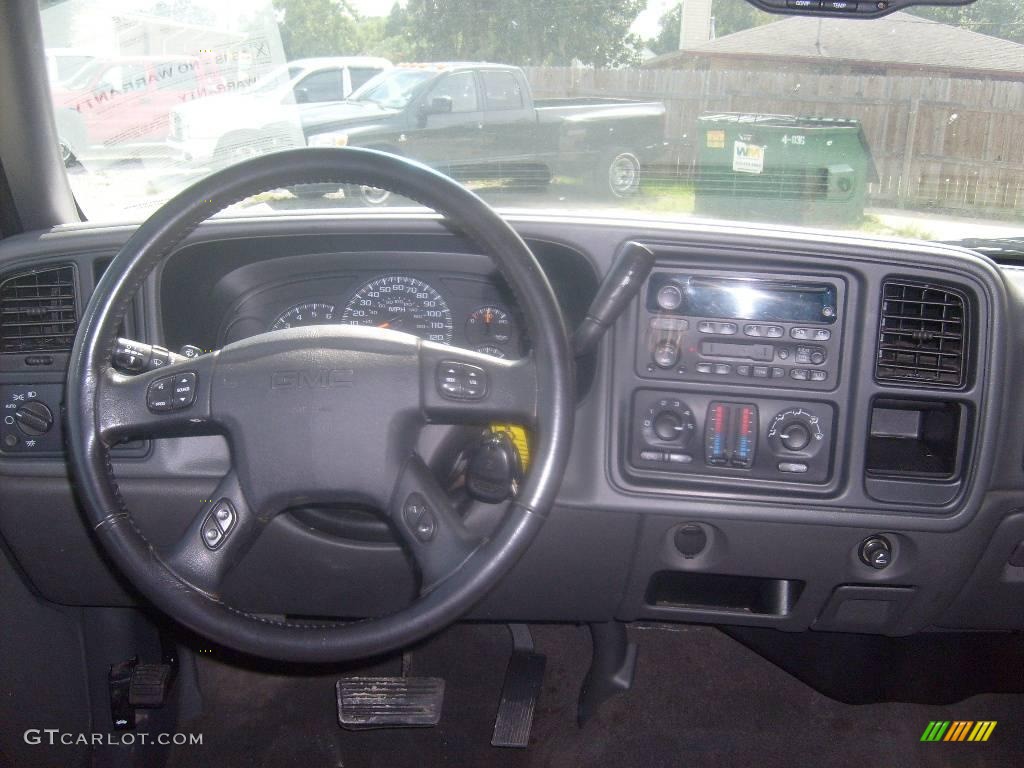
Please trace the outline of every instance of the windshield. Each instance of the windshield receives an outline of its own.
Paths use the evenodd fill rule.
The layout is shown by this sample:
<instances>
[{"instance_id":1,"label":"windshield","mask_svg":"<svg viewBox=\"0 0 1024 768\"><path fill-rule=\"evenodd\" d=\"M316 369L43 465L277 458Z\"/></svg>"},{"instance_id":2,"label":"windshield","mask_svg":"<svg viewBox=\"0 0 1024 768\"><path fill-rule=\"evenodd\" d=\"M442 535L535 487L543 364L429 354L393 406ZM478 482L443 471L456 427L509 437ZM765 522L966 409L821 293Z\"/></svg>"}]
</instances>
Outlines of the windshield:
<instances>
[{"instance_id":1,"label":"windshield","mask_svg":"<svg viewBox=\"0 0 1024 768\"><path fill-rule=\"evenodd\" d=\"M345 0L39 0L49 61L59 52L86 51L96 56L63 87L53 87L55 122L71 188L87 218L100 221L138 221L203 175L262 153L297 147L366 147L398 153L449 174L501 209L684 220L714 219L942 240L1018 237L1024 227L1024 149L1020 116L1024 107L1024 6L1017 0L984 0L950 9L919 7L874 20L770 15L741 0L686 0L684 17L679 0ZM414 205L381 189L325 185L277 190L243 202L221 215L274 215L302 210L383 209ZM301 71L293 99L274 95ZM239 91L253 98L225 100Z\"/></svg>"},{"instance_id":2,"label":"windshield","mask_svg":"<svg viewBox=\"0 0 1024 768\"><path fill-rule=\"evenodd\" d=\"M377 75L352 94L351 101L371 102L390 109L401 109L407 106L415 94L420 85L433 77L434 73L421 70L394 70Z\"/></svg>"},{"instance_id":3,"label":"windshield","mask_svg":"<svg viewBox=\"0 0 1024 768\"><path fill-rule=\"evenodd\" d=\"M246 89L246 92L254 95L263 95L272 93L287 85L293 79L299 75L302 71L301 67L287 66L282 66L264 75L255 81L250 87Z\"/></svg>"}]
</instances>

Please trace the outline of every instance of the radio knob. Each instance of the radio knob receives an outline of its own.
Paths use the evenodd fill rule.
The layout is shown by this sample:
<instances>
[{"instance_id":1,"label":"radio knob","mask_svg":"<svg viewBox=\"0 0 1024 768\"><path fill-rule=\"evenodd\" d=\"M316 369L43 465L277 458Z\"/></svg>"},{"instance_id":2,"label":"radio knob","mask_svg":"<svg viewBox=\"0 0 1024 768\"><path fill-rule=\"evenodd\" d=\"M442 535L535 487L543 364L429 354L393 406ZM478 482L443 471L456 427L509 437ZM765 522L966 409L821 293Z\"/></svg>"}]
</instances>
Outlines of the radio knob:
<instances>
[{"instance_id":1,"label":"radio knob","mask_svg":"<svg viewBox=\"0 0 1024 768\"><path fill-rule=\"evenodd\" d=\"M658 290L656 299L659 307L664 310L671 311L675 310L681 305L683 297L679 288L674 285L670 284L662 287Z\"/></svg>"},{"instance_id":2,"label":"radio knob","mask_svg":"<svg viewBox=\"0 0 1024 768\"><path fill-rule=\"evenodd\" d=\"M825 362L826 356L824 352L819 350L814 350L810 356L810 360L812 364L819 365Z\"/></svg>"},{"instance_id":3,"label":"radio knob","mask_svg":"<svg viewBox=\"0 0 1024 768\"><path fill-rule=\"evenodd\" d=\"M669 340L658 344L655 348L653 356L653 360L657 366L663 369L669 369L674 367L678 361L679 353L677 345Z\"/></svg>"}]
</instances>

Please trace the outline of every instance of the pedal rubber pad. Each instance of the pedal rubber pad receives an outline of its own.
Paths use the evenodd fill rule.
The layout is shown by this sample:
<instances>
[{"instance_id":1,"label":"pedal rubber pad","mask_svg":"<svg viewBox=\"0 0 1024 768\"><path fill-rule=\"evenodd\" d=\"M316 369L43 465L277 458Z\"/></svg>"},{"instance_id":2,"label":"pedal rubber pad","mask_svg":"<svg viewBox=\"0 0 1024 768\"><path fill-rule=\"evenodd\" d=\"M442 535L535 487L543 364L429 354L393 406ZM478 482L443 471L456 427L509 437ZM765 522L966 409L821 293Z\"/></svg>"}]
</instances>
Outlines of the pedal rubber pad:
<instances>
[{"instance_id":1,"label":"pedal rubber pad","mask_svg":"<svg viewBox=\"0 0 1024 768\"><path fill-rule=\"evenodd\" d=\"M544 655L525 650L515 650L510 659L507 669L491 742L492 746L511 748L527 748L535 710L542 686L546 660Z\"/></svg>"},{"instance_id":2,"label":"pedal rubber pad","mask_svg":"<svg viewBox=\"0 0 1024 768\"><path fill-rule=\"evenodd\" d=\"M445 689L443 678L425 677L352 677L340 679L336 686L340 727L351 730L397 727L428 727L437 725L440 719Z\"/></svg>"}]
</instances>

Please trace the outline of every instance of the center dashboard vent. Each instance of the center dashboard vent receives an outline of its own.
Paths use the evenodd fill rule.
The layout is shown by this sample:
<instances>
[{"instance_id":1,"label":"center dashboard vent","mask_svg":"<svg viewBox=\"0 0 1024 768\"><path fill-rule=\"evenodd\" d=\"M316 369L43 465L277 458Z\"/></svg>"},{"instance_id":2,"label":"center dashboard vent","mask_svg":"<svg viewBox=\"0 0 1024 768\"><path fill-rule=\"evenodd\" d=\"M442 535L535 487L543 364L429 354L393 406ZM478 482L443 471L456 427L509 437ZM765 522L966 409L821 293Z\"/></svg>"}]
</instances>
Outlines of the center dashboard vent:
<instances>
[{"instance_id":1,"label":"center dashboard vent","mask_svg":"<svg viewBox=\"0 0 1024 768\"><path fill-rule=\"evenodd\" d=\"M14 274L0 281L0 352L7 353L70 351L77 327L76 274L74 265L66 265L42 268Z\"/></svg>"},{"instance_id":2,"label":"center dashboard vent","mask_svg":"<svg viewBox=\"0 0 1024 768\"><path fill-rule=\"evenodd\" d=\"M951 388L962 387L966 381L969 304L964 293L953 288L931 284L887 279L883 286L875 376L877 380Z\"/></svg>"}]
</instances>

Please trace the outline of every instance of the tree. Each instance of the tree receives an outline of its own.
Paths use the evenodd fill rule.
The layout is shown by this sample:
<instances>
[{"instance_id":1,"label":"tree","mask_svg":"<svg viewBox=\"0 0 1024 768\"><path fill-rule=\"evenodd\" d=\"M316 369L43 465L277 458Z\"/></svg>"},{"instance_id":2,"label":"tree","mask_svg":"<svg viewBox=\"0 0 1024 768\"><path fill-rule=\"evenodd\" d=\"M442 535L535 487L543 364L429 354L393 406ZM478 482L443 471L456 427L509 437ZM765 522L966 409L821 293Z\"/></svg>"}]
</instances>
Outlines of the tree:
<instances>
[{"instance_id":1,"label":"tree","mask_svg":"<svg viewBox=\"0 0 1024 768\"><path fill-rule=\"evenodd\" d=\"M345 0L273 0L273 5L278 14L283 17L279 26L283 46L288 60L317 56L355 55L362 52L362 48L356 15Z\"/></svg>"},{"instance_id":2,"label":"tree","mask_svg":"<svg viewBox=\"0 0 1024 768\"><path fill-rule=\"evenodd\" d=\"M782 19L782 17L762 12L743 0L714 0L712 7L715 36L720 37ZM681 4L673 7L659 18L660 30L657 36L648 40L646 44L651 51L658 55L675 51L679 48Z\"/></svg>"},{"instance_id":3,"label":"tree","mask_svg":"<svg viewBox=\"0 0 1024 768\"><path fill-rule=\"evenodd\" d=\"M968 6L941 8L935 7L931 8L919 7L910 11L915 15L971 30L976 32L1017 42L1024 43L1024 5L1018 0L982 0Z\"/></svg>"},{"instance_id":4,"label":"tree","mask_svg":"<svg viewBox=\"0 0 1024 768\"><path fill-rule=\"evenodd\" d=\"M470 59L525 65L567 65L576 60L597 66L614 66L637 62L640 40L628 31L646 4L645 0L408 0L404 7L396 3L386 24L386 40L400 41L411 58L426 60Z\"/></svg>"}]
</instances>

